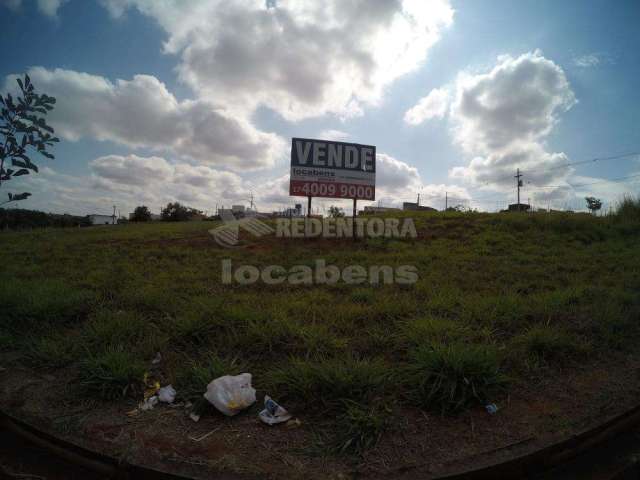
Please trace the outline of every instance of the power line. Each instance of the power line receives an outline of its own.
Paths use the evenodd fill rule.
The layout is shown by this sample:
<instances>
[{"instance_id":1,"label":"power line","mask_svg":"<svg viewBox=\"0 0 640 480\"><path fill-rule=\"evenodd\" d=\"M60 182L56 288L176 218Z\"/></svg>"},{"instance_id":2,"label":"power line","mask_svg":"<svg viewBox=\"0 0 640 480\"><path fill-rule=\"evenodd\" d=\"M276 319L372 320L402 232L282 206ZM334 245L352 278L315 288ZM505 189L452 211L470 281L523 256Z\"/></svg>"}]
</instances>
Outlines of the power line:
<instances>
[{"instance_id":1,"label":"power line","mask_svg":"<svg viewBox=\"0 0 640 480\"><path fill-rule=\"evenodd\" d=\"M535 189L558 188L567 187L567 186L575 188L597 184L602 183L615 183L626 179L640 177L640 173L632 175L610 179L605 179L594 182L579 184L571 184L567 183L566 185L549 185L537 186L534 184Z\"/></svg>"},{"instance_id":2,"label":"power line","mask_svg":"<svg viewBox=\"0 0 640 480\"><path fill-rule=\"evenodd\" d=\"M586 164L601 161L605 161L623 159L636 156L640 156L640 150L628 153L605 157L598 157L590 159L573 162L569 162L558 166L547 168L526 169L521 172L527 174L551 171L573 166ZM485 184L494 183L503 180L507 180L513 178L513 175L510 175L499 177L493 180L482 182Z\"/></svg>"}]
</instances>

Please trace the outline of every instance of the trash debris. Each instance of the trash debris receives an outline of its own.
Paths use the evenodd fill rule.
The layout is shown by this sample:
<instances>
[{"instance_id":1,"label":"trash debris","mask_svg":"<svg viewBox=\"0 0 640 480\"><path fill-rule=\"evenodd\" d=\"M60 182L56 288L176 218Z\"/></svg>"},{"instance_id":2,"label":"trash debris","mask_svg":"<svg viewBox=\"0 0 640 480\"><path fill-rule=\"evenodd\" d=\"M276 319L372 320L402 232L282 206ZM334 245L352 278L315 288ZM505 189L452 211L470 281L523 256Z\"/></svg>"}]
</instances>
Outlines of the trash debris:
<instances>
[{"instance_id":1,"label":"trash debris","mask_svg":"<svg viewBox=\"0 0 640 480\"><path fill-rule=\"evenodd\" d=\"M193 412L189 414L189 416L194 422L198 422L200 419L200 415L197 414Z\"/></svg>"},{"instance_id":2,"label":"trash debris","mask_svg":"<svg viewBox=\"0 0 640 480\"><path fill-rule=\"evenodd\" d=\"M192 441L199 442L203 440L222 428L222 425L199 437L195 437L191 436L189 437Z\"/></svg>"},{"instance_id":3,"label":"trash debris","mask_svg":"<svg viewBox=\"0 0 640 480\"><path fill-rule=\"evenodd\" d=\"M496 413L497 413L498 409L499 409L497 405L493 403L485 405L485 408L488 413L492 415Z\"/></svg>"},{"instance_id":4,"label":"trash debris","mask_svg":"<svg viewBox=\"0 0 640 480\"><path fill-rule=\"evenodd\" d=\"M160 363L162 361L162 357L160 352L157 352L156 355L152 361L152 365L156 365Z\"/></svg>"},{"instance_id":5,"label":"trash debris","mask_svg":"<svg viewBox=\"0 0 640 480\"><path fill-rule=\"evenodd\" d=\"M260 412L259 415L260 420L269 425L272 425L288 421L292 418L292 415L285 409L267 395L265 395L264 402L265 409Z\"/></svg>"},{"instance_id":6,"label":"trash debris","mask_svg":"<svg viewBox=\"0 0 640 480\"><path fill-rule=\"evenodd\" d=\"M289 428L296 428L301 426L301 422L298 418L290 420L286 423L286 427Z\"/></svg>"},{"instance_id":7,"label":"trash debris","mask_svg":"<svg viewBox=\"0 0 640 480\"><path fill-rule=\"evenodd\" d=\"M159 389L157 393L158 398L160 402L172 404L174 402L177 392L171 385L169 385Z\"/></svg>"},{"instance_id":8,"label":"trash debris","mask_svg":"<svg viewBox=\"0 0 640 480\"><path fill-rule=\"evenodd\" d=\"M208 401L217 409L224 414L228 416L233 416L252 405L256 400L255 390L251 385L252 374L248 373L243 373L236 376L223 376L215 379L208 384L204 397Z\"/></svg>"},{"instance_id":9,"label":"trash debris","mask_svg":"<svg viewBox=\"0 0 640 480\"><path fill-rule=\"evenodd\" d=\"M160 388L160 384L159 381L151 381L149 377L149 373L145 373L143 378L143 382L146 387L144 394L144 398L145 400L152 396L156 394Z\"/></svg>"},{"instance_id":10,"label":"trash debris","mask_svg":"<svg viewBox=\"0 0 640 480\"><path fill-rule=\"evenodd\" d=\"M145 411L153 409L158 403L159 400L157 395L153 395L140 404L138 408L142 411Z\"/></svg>"}]
</instances>

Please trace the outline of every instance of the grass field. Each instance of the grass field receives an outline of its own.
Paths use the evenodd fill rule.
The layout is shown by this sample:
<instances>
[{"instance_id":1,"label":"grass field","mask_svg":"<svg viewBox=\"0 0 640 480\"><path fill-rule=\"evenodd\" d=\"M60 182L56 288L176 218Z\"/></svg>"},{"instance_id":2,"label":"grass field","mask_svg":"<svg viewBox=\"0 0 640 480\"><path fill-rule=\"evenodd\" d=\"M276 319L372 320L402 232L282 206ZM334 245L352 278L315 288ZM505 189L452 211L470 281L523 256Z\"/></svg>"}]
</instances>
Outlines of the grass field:
<instances>
[{"instance_id":1,"label":"grass field","mask_svg":"<svg viewBox=\"0 0 640 480\"><path fill-rule=\"evenodd\" d=\"M0 347L13 353L12 360L42 370L59 370L72 377L79 395L119 402L126 396L141 397L143 376L156 352L162 352L162 383L172 383L182 398L198 399L213 377L247 371L254 375L254 386L298 413L326 418L327 447L336 451L360 452L374 444L405 405L452 416L475 405L496 401L522 384L553 371L597 363L612 353L638 350L640 335L640 220L620 217L595 217L583 214L473 214L413 213L418 239L306 240L246 237L241 248L222 249L206 231L216 225L210 222L133 224L109 227L0 234ZM242 285L221 283L221 260L258 266L312 264L316 258L341 267L348 265L416 265L420 276L416 285Z\"/></svg>"}]
</instances>

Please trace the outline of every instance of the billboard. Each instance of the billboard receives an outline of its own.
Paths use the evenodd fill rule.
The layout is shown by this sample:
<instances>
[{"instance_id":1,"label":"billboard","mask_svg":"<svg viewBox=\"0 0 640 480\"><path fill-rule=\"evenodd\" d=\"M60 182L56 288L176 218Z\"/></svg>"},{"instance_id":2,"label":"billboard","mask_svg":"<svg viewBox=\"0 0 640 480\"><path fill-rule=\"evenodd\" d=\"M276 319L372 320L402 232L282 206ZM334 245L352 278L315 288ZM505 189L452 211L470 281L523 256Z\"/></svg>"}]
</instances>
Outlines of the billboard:
<instances>
[{"instance_id":1,"label":"billboard","mask_svg":"<svg viewBox=\"0 0 640 480\"><path fill-rule=\"evenodd\" d=\"M375 146L324 140L293 138L291 150L290 195L295 196L341 198L369 200L375 200L376 150Z\"/></svg>"}]
</instances>

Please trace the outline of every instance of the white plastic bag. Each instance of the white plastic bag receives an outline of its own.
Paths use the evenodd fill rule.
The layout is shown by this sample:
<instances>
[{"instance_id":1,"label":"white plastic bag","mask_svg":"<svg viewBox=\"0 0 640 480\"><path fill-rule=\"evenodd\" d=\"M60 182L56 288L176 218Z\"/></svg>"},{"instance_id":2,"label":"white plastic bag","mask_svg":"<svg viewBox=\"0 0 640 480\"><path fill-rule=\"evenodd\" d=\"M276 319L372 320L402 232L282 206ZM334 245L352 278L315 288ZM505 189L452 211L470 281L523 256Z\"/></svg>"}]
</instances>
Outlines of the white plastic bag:
<instances>
[{"instance_id":1,"label":"white plastic bag","mask_svg":"<svg viewBox=\"0 0 640 480\"><path fill-rule=\"evenodd\" d=\"M221 412L228 416L233 416L252 405L256 400L256 391L251 385L252 374L248 373L243 373L236 376L223 376L215 379L208 384L204 397Z\"/></svg>"},{"instance_id":2,"label":"white plastic bag","mask_svg":"<svg viewBox=\"0 0 640 480\"><path fill-rule=\"evenodd\" d=\"M177 393L175 389L170 385L168 385L159 389L157 393L160 402L167 403L173 403L175 399Z\"/></svg>"}]
</instances>

